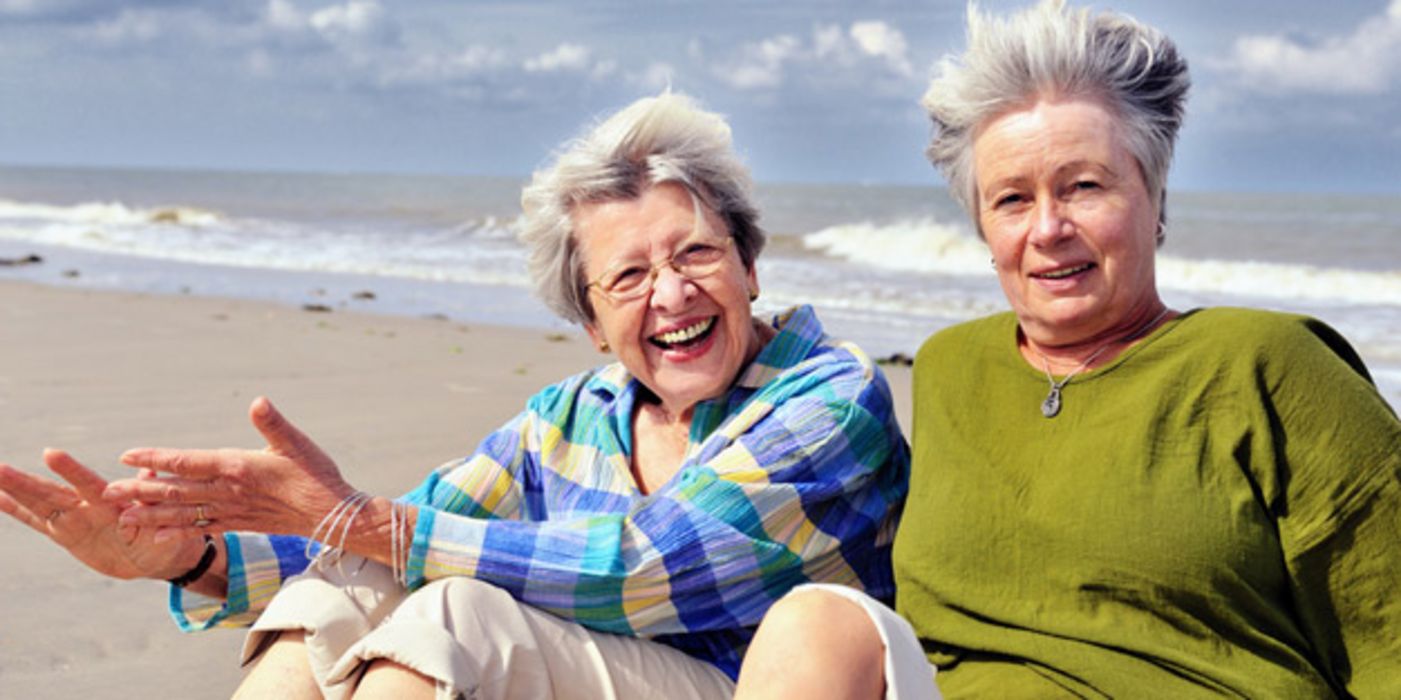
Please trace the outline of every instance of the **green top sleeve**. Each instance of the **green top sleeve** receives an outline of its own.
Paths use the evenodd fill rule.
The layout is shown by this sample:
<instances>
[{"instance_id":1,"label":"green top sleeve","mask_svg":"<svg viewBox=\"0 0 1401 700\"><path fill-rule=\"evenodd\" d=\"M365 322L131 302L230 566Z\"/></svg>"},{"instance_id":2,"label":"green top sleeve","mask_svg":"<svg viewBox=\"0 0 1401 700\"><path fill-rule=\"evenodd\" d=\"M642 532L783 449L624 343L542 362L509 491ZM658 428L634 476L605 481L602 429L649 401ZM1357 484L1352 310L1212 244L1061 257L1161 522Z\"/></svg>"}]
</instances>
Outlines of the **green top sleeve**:
<instances>
[{"instance_id":1,"label":"green top sleeve","mask_svg":"<svg viewBox=\"0 0 1401 700\"><path fill-rule=\"evenodd\" d=\"M912 487L895 549L898 609L912 621L935 664L945 697L995 696L1186 697L1229 695L1295 697L1374 695L1377 689L1399 687L1401 607L1389 600L1401 562L1398 480L1401 476L1401 424L1373 387L1360 360L1338 333L1311 318L1236 309L1209 309L1174 319L1100 369L1076 377L1064 388L1062 414L1047 420L1038 410L1049 381L1016 352L1016 318L1005 314L947 329L928 341L916 361Z\"/></svg>"}]
</instances>

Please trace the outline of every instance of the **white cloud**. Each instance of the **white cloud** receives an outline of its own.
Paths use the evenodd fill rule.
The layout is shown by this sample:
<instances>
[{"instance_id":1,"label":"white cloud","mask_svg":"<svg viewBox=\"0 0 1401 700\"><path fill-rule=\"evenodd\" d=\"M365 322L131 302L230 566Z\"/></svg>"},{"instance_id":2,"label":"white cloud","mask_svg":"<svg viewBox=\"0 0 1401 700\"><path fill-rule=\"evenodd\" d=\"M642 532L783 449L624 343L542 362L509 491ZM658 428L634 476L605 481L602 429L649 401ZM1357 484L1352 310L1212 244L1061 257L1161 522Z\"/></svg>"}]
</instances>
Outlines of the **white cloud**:
<instances>
[{"instance_id":1,"label":"white cloud","mask_svg":"<svg viewBox=\"0 0 1401 700\"><path fill-rule=\"evenodd\" d=\"M383 9L375 0L352 0L344 5L335 5L318 10L311 14L308 20L309 25L324 37L333 42L352 41L387 37L393 33Z\"/></svg>"},{"instance_id":2,"label":"white cloud","mask_svg":"<svg viewBox=\"0 0 1401 700\"><path fill-rule=\"evenodd\" d=\"M302 14L287 0L269 0L265 12L265 18L268 25L274 29L282 31L299 31L306 25L306 21Z\"/></svg>"},{"instance_id":3,"label":"white cloud","mask_svg":"<svg viewBox=\"0 0 1401 700\"><path fill-rule=\"evenodd\" d=\"M913 69L907 56L908 46L906 39L900 31L880 21L855 22L850 28L849 35L863 52L870 56L882 58L893 71L899 74L908 76L913 74Z\"/></svg>"},{"instance_id":4,"label":"white cloud","mask_svg":"<svg viewBox=\"0 0 1401 700\"><path fill-rule=\"evenodd\" d=\"M1352 34L1329 37L1309 43L1283 36L1246 36L1238 38L1229 57L1213 63L1217 68L1234 73L1243 86L1265 92L1280 93L1380 94L1401 81L1401 0L1392 0L1386 13L1364 20Z\"/></svg>"},{"instance_id":5,"label":"white cloud","mask_svg":"<svg viewBox=\"0 0 1401 700\"><path fill-rule=\"evenodd\" d=\"M791 35L779 35L745 47L740 61L737 65L719 67L717 75L723 81L738 89L751 89L775 87L783 83L785 63L795 58L802 49L801 42Z\"/></svg>"},{"instance_id":6,"label":"white cloud","mask_svg":"<svg viewBox=\"0 0 1401 700\"><path fill-rule=\"evenodd\" d=\"M914 72L908 53L908 43L900 31L881 21L854 22L846 28L839 25L821 25L814 27L810 40L806 42L788 34L779 35L742 47L738 59L720 63L712 70L717 78L735 88L749 90L777 88L793 75L817 82L844 81L850 83L912 78Z\"/></svg>"},{"instance_id":7,"label":"white cloud","mask_svg":"<svg viewBox=\"0 0 1401 700\"><path fill-rule=\"evenodd\" d=\"M590 66L591 52L587 47L578 44L562 43L553 50L526 60L523 68L528 72L539 72L584 71Z\"/></svg>"}]
</instances>

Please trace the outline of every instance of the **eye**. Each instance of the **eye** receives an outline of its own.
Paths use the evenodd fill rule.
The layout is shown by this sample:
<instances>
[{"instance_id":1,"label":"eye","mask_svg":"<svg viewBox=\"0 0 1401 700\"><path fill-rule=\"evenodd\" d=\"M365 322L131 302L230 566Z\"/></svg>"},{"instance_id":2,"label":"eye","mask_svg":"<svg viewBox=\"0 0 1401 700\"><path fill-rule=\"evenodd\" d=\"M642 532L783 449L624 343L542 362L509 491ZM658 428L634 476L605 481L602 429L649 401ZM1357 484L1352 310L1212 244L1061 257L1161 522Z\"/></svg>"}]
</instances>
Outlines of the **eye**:
<instances>
[{"instance_id":1,"label":"eye","mask_svg":"<svg viewBox=\"0 0 1401 700\"><path fill-rule=\"evenodd\" d=\"M674 258L678 264L684 265L705 264L719 260L725 255L725 249L718 245L704 242L696 242L687 246Z\"/></svg>"},{"instance_id":2,"label":"eye","mask_svg":"<svg viewBox=\"0 0 1401 700\"><path fill-rule=\"evenodd\" d=\"M648 274L648 269L636 266L621 269L604 278L603 285L606 290L613 291L623 291L637 287L644 282Z\"/></svg>"},{"instance_id":3,"label":"eye","mask_svg":"<svg viewBox=\"0 0 1401 700\"><path fill-rule=\"evenodd\" d=\"M1074 182L1074 188L1077 190L1095 190L1100 188L1100 185L1097 181L1085 179Z\"/></svg>"},{"instance_id":4,"label":"eye","mask_svg":"<svg viewBox=\"0 0 1401 700\"><path fill-rule=\"evenodd\" d=\"M993 208L1000 209L1015 205L1026 200L1020 193L1008 193L996 197L993 201Z\"/></svg>"}]
</instances>

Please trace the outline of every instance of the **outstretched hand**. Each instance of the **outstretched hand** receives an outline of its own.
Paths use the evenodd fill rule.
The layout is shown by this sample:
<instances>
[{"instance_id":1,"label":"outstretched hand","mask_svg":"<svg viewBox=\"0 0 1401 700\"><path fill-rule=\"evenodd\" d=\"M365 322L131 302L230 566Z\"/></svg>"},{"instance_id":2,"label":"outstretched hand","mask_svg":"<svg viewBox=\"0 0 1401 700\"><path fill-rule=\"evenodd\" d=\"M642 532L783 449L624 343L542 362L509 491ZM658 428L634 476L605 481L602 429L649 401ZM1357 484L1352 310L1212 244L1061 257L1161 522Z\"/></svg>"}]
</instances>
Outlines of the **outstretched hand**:
<instances>
[{"instance_id":1,"label":"outstretched hand","mask_svg":"<svg viewBox=\"0 0 1401 700\"><path fill-rule=\"evenodd\" d=\"M118 480L107 486L103 496L111 502L138 502L122 511L120 523L132 526L181 529L187 532L240 530L276 534L310 535L321 518L354 490L343 480L336 465L315 443L281 415L266 398L259 397L250 407L250 419L267 443L265 450L186 450L144 447L127 451L120 459L125 464L161 473L160 478Z\"/></svg>"},{"instance_id":2,"label":"outstretched hand","mask_svg":"<svg viewBox=\"0 0 1401 700\"><path fill-rule=\"evenodd\" d=\"M49 468L65 480L65 484L0 464L0 510L49 538L87 566L102 574L121 579L147 578L166 579L180 575L199 559L204 547L201 532L164 531L154 527L118 524L121 511L128 503L103 499L106 481L65 452L58 450L46 450L42 458ZM136 481L151 481L155 474L144 472Z\"/></svg>"}]
</instances>

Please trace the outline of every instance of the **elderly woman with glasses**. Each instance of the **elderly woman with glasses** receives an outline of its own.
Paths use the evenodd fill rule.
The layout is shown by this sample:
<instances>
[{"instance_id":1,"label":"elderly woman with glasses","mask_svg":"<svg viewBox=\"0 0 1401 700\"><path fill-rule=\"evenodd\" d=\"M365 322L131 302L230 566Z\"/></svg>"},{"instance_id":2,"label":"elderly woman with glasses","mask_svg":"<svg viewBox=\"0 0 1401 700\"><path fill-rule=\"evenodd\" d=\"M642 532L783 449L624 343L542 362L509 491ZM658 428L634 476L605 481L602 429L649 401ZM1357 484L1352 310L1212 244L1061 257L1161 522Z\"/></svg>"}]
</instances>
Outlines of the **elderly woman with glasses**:
<instances>
[{"instance_id":1,"label":"elderly woman with glasses","mask_svg":"<svg viewBox=\"0 0 1401 700\"><path fill-rule=\"evenodd\" d=\"M728 126L681 95L667 94L632 104L569 146L523 190L524 237L539 295L619 361L548 386L470 456L438 467L420 487L398 500L364 495L342 479L334 463L262 398L253 403L250 418L269 443L265 451L132 450L122 460L151 472L108 485L61 452L45 458L72 488L0 467L0 505L103 574L173 580L172 613L186 630L254 622L243 659L255 664L239 692L245 697L471 697L476 698L729 697L747 642L768 606L793 586L811 581L837 582L890 598L890 546L908 475L908 456L880 370L857 347L827 338L811 308L799 307L766 322L750 315L759 289L754 261L764 244L745 171L731 150Z\"/></svg>"},{"instance_id":2,"label":"elderly woman with glasses","mask_svg":"<svg viewBox=\"0 0 1401 700\"><path fill-rule=\"evenodd\" d=\"M1187 65L1167 36L1127 17L1047 1L1005 18L970 11L968 51L943 63L924 100L937 130L929 152L989 247L1010 311L944 329L928 340L915 359L912 486L894 547L897 610L910 624L859 593L809 591L776 605L750 647L738 697L813 697L803 683L846 697L932 697L932 663L945 698L1396 697L1401 689L1401 423L1376 390L1361 359L1342 336L1317 319L1258 310L1218 308L1173 310L1158 296L1154 255L1164 233L1167 173L1188 87Z\"/></svg>"}]
</instances>

